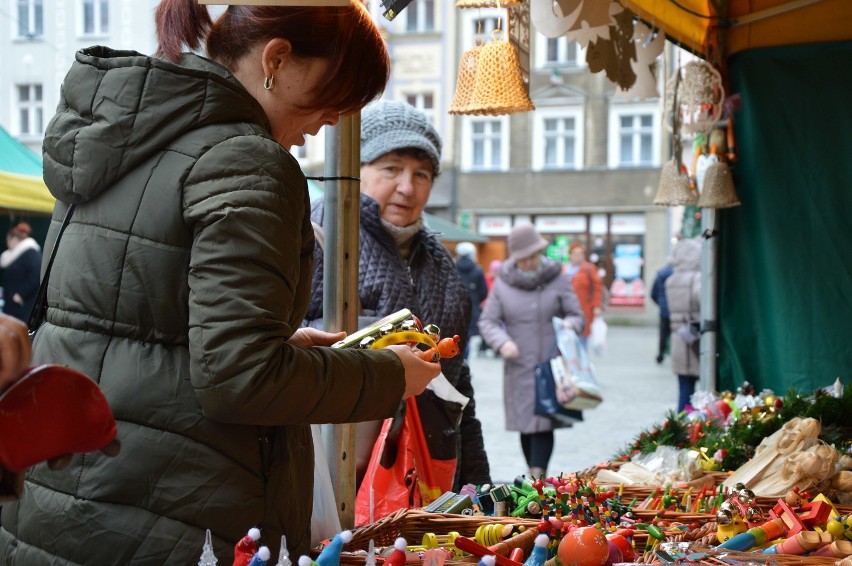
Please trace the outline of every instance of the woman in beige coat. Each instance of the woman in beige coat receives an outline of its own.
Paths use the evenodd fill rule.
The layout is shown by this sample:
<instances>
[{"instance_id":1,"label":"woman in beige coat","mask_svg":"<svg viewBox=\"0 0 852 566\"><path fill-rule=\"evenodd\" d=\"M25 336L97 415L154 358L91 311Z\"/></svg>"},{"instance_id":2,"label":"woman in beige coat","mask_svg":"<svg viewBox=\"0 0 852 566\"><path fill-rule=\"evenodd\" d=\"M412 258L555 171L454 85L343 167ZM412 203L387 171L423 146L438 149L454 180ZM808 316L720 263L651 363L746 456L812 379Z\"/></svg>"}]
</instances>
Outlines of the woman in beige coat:
<instances>
[{"instance_id":1,"label":"woman in beige coat","mask_svg":"<svg viewBox=\"0 0 852 566\"><path fill-rule=\"evenodd\" d=\"M673 273L665 282L667 303L669 308L672 334L671 345L671 357L672 371L678 376L679 386L679 394L678 411L682 411L689 402L699 376L698 333L690 335L690 323L693 329L697 328L700 318L700 304L701 282L700 272L701 244L698 239L687 239L679 241L672 253Z\"/></svg>"},{"instance_id":2,"label":"woman in beige coat","mask_svg":"<svg viewBox=\"0 0 852 566\"><path fill-rule=\"evenodd\" d=\"M522 448L531 476L541 477L545 472L554 447L554 424L550 418L535 415L535 365L552 357L556 337L552 321L553 316L562 318L565 326L581 333L585 321L571 282L563 273L561 264L540 254L548 245L531 224L515 226L508 239L509 259L502 264L499 277L495 281L479 321L479 329L484 341L504 359L503 391L506 429L520 432Z\"/></svg>"}]
</instances>

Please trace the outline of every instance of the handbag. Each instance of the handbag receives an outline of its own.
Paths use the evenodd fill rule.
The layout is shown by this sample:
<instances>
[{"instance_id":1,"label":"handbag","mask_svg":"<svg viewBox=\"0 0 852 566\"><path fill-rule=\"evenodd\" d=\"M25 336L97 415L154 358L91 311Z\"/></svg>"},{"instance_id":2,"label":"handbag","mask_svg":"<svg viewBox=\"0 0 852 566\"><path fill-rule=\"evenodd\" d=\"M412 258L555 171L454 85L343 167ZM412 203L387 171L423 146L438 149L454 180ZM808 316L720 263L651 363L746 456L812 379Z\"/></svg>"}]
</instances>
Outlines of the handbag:
<instances>
[{"instance_id":1,"label":"handbag","mask_svg":"<svg viewBox=\"0 0 852 566\"><path fill-rule=\"evenodd\" d=\"M566 409L559 398L564 398L566 386L573 391L573 386L565 381L567 377L563 369L563 361L560 355L535 365L535 404L534 411L537 416L550 417L556 427L571 427L574 423L583 421L582 411L574 409Z\"/></svg>"},{"instance_id":2,"label":"handbag","mask_svg":"<svg viewBox=\"0 0 852 566\"><path fill-rule=\"evenodd\" d=\"M39 287L33 307L28 320L28 333L31 341L33 340L37 331L45 320L47 309L47 291L50 274L60 240L69 223L75 207L75 203L68 206L68 207L49 258L44 275Z\"/></svg>"},{"instance_id":3,"label":"handbag","mask_svg":"<svg viewBox=\"0 0 852 566\"><path fill-rule=\"evenodd\" d=\"M563 388L564 392L562 406L568 409L582 410L595 408L603 401L602 392L596 378L594 368L589 359L585 348L581 345L578 337L572 329L563 327L561 318L553 317L552 321L556 335L557 345L567 377L562 382L568 382L573 389ZM555 368L558 372L558 364Z\"/></svg>"}]
</instances>

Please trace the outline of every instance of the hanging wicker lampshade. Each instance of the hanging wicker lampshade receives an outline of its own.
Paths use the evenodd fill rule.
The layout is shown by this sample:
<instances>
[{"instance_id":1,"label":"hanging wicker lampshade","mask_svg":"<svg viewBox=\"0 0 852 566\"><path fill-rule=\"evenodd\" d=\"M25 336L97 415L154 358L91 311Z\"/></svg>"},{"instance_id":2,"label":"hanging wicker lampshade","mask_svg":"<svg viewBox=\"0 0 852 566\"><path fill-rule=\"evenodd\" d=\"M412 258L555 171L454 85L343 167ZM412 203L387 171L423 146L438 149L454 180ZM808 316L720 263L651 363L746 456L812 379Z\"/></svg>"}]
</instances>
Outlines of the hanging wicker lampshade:
<instances>
[{"instance_id":1,"label":"hanging wicker lampshade","mask_svg":"<svg viewBox=\"0 0 852 566\"><path fill-rule=\"evenodd\" d=\"M679 171L679 166L675 158L672 158L663 165L658 190L653 202L657 205L666 206L674 206L695 204L696 198L696 193L692 190L688 176Z\"/></svg>"},{"instance_id":2,"label":"hanging wicker lampshade","mask_svg":"<svg viewBox=\"0 0 852 566\"><path fill-rule=\"evenodd\" d=\"M730 169L726 163L722 162L715 162L710 165L705 172L702 190L697 205L702 208L726 208L738 206L741 204L736 193Z\"/></svg>"},{"instance_id":3,"label":"hanging wicker lampshade","mask_svg":"<svg viewBox=\"0 0 852 566\"><path fill-rule=\"evenodd\" d=\"M474 40L475 46L464 52L460 61L454 96L448 111L451 114L464 114L468 113L475 86L476 73L478 61L484 44L484 37L481 35L477 35Z\"/></svg>"},{"instance_id":4,"label":"hanging wicker lampshade","mask_svg":"<svg viewBox=\"0 0 852 566\"><path fill-rule=\"evenodd\" d=\"M522 71L516 49L510 42L505 39L503 30L497 29L492 32L493 40L482 48L476 67L476 81L471 102L465 114L503 115L534 110L534 105L530 99L527 86L522 77Z\"/></svg>"}]
</instances>

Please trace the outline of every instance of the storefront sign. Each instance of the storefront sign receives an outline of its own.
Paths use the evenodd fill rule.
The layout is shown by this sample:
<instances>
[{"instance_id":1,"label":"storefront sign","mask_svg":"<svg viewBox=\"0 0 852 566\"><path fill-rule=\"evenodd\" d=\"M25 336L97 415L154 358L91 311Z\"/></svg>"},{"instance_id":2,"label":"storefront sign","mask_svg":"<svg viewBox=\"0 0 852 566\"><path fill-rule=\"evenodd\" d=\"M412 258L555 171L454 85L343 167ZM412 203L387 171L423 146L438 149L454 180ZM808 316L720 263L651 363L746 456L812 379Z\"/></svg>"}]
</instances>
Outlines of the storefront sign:
<instances>
[{"instance_id":1,"label":"storefront sign","mask_svg":"<svg viewBox=\"0 0 852 566\"><path fill-rule=\"evenodd\" d=\"M512 218L508 216L484 216L479 218L478 225L478 233L482 235L491 236L509 235L512 227Z\"/></svg>"}]
</instances>

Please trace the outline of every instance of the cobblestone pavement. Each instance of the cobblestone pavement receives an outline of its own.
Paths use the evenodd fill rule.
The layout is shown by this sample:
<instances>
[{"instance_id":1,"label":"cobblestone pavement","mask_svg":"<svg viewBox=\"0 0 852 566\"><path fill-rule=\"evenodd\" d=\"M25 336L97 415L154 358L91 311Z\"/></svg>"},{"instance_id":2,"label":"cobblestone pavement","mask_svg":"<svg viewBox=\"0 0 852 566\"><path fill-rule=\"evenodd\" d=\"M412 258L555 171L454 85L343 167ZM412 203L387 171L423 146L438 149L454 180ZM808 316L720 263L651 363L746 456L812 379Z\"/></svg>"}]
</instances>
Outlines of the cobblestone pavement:
<instances>
[{"instance_id":1,"label":"cobblestone pavement","mask_svg":"<svg viewBox=\"0 0 852 566\"><path fill-rule=\"evenodd\" d=\"M654 361L657 351L657 328L652 326L617 326L609 325L607 351L601 356L592 355L598 380L603 390L604 400L596 409L584 411L584 421L570 428L557 430L554 453L547 474L580 471L601 462L608 461L641 432L664 420L666 412L677 405L677 379L671 371L668 356L661 366ZM508 483L519 474L528 472L520 446L519 433L505 431L502 383L502 360L496 357L476 357L474 346L470 359L478 416L483 426L485 445L489 458L492 480L496 483Z\"/></svg>"}]
</instances>

